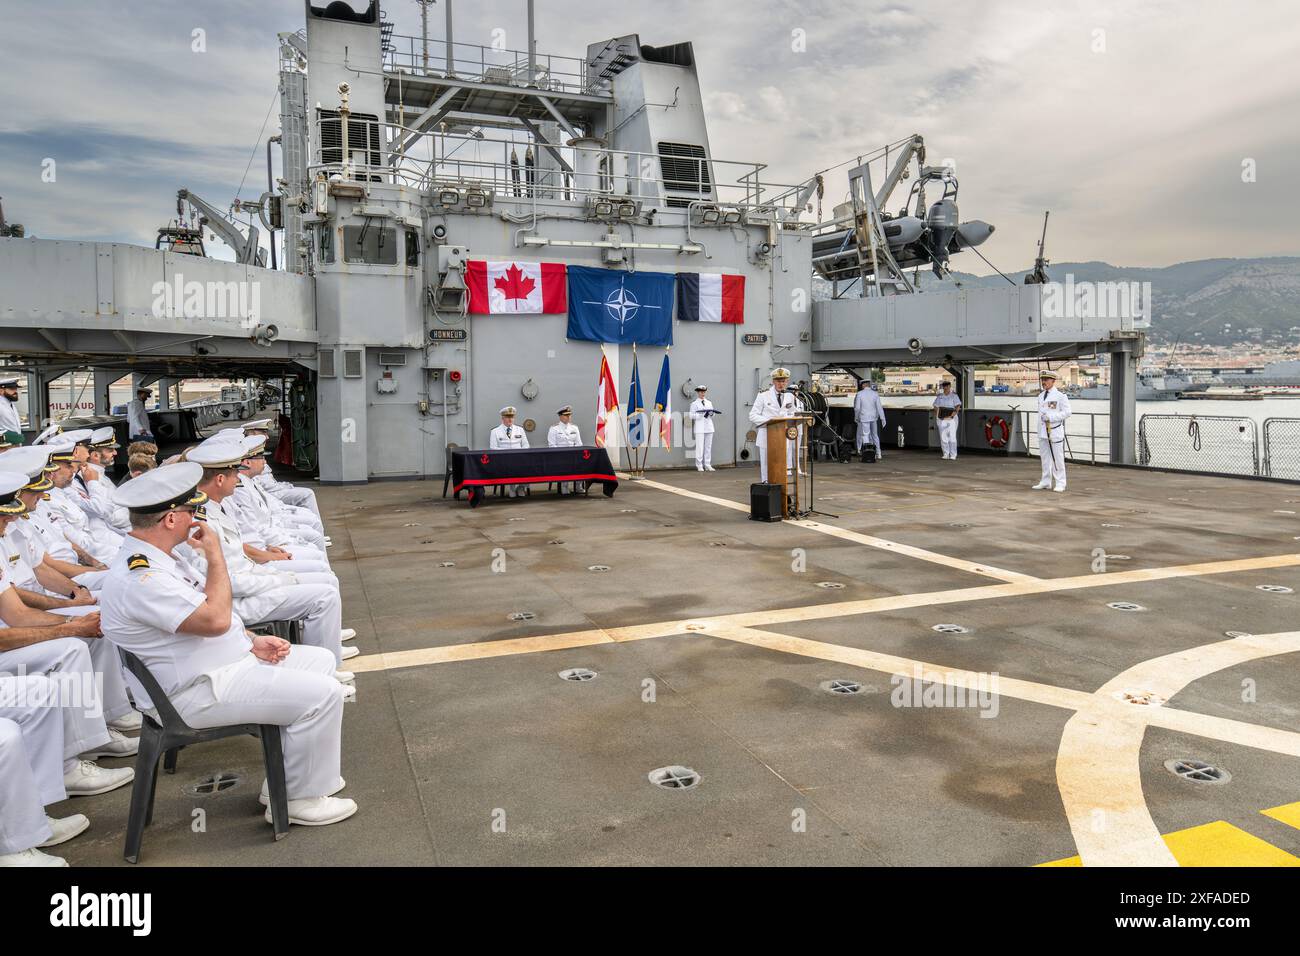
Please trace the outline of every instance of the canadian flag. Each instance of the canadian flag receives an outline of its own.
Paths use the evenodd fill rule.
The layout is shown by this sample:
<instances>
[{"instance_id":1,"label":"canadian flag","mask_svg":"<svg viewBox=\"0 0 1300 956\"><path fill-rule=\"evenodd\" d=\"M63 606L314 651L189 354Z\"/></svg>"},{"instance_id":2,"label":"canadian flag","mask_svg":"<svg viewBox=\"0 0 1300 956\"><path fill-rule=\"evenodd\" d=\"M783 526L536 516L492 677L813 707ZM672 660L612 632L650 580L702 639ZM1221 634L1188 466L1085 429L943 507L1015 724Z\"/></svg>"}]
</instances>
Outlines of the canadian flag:
<instances>
[{"instance_id":1,"label":"canadian flag","mask_svg":"<svg viewBox=\"0 0 1300 956\"><path fill-rule=\"evenodd\" d=\"M607 442L606 427L608 418L617 411L619 404L617 389L609 365L608 359L602 349L602 359L598 378L595 443L597 447L606 447Z\"/></svg>"},{"instance_id":2,"label":"canadian flag","mask_svg":"<svg viewBox=\"0 0 1300 956\"><path fill-rule=\"evenodd\" d=\"M469 314L562 314L567 312L566 266L562 263L469 260L466 274L469 296Z\"/></svg>"}]
</instances>

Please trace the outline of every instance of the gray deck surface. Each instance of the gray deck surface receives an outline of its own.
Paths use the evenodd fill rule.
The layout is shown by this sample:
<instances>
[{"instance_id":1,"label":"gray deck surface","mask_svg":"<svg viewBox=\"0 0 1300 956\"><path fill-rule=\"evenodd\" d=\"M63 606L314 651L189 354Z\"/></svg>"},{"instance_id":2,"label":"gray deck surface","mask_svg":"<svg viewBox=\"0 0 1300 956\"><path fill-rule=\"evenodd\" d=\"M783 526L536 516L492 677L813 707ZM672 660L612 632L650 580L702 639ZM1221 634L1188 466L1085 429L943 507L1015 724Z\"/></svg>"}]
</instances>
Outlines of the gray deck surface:
<instances>
[{"instance_id":1,"label":"gray deck surface","mask_svg":"<svg viewBox=\"0 0 1300 956\"><path fill-rule=\"evenodd\" d=\"M994 578L792 525L749 522L744 512L624 480L614 498L561 499L538 488L529 500L488 499L478 510L440 495L441 482L397 482L317 489L343 590L345 623L359 631L358 701L346 708L343 767L359 815L338 826L294 829L276 844L255 800L262 777L256 741L231 739L182 752L176 776L160 775L154 823L146 834L141 865L665 864L1034 865L1078 853L1057 780L1057 752L1072 710L1004 695L992 720L972 708L895 707L890 674L708 634L708 623L724 615L998 585ZM1109 573L1300 553L1300 486L1073 466L1069 493L1033 492L1037 461L968 456L952 463L918 452L890 455L878 465L823 465L816 478L823 523L1045 580L1092 575L1095 548L1129 557L1108 562ZM1138 581L755 625L759 630L1092 694L1120 672L1150 659L1223 641L1228 630L1262 635L1298 629L1300 595L1259 592L1260 583L1300 588L1300 567L1293 565ZM1220 820L1300 858L1300 831L1259 812L1300 800L1300 764L1292 753L1152 726L1140 747L1141 793L1162 835ZM1192 680L1165 706L1283 731L1300 731L1300 653L1250 660ZM56 807L91 816L92 830L56 850L74 865L120 865L129 788ZM700 620L705 631L492 656L495 641L685 620ZM743 504L756 469L651 473L652 481ZM1231 783L1206 785L1178 779L1163 767L1176 757L1197 757L1230 771ZM670 793L647 782L650 770L683 763L703 775L698 788ZM419 663L380 655L470 643L468 659ZM197 799L181 789L217 771L241 773L241 785ZM864 693L839 697L818 688L834 677L861 681ZM562 681L556 672L579 665L599 672L587 684ZM1204 851L1220 863L1251 862L1209 840ZM206 812L206 833L191 830L193 809ZM965 625L966 635L936 633L939 622ZM1110 601L1138 602L1145 611L1112 611ZM535 619L511 623L507 615L526 609ZM802 548L806 571L791 569Z\"/></svg>"}]
</instances>

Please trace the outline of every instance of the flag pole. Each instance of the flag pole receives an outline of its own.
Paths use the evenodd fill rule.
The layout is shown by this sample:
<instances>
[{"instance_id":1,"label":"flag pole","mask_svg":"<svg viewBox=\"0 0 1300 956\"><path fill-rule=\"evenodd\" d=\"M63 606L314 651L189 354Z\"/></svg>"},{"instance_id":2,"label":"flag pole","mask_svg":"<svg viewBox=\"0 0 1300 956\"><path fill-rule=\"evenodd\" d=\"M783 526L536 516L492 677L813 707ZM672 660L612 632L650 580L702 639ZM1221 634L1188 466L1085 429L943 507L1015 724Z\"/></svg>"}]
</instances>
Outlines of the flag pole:
<instances>
[{"instance_id":1,"label":"flag pole","mask_svg":"<svg viewBox=\"0 0 1300 956\"><path fill-rule=\"evenodd\" d=\"M641 396L643 401L643 390L640 386L639 365L637 354L637 343L633 341L633 370L635 378L635 389L642 392ZM634 461L633 473L638 477L643 476L640 448L633 449ZM645 417L643 405L633 414L639 414L641 421L641 437L645 439L644 430Z\"/></svg>"}]
</instances>

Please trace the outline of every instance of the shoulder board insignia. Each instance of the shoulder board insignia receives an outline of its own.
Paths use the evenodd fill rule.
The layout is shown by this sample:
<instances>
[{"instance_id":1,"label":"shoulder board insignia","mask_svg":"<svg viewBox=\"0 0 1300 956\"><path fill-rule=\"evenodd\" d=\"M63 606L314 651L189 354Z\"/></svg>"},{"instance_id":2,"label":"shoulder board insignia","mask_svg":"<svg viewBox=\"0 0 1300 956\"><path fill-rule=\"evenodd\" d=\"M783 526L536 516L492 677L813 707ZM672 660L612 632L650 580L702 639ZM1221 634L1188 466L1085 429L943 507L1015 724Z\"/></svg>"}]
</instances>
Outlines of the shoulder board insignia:
<instances>
[{"instance_id":1,"label":"shoulder board insignia","mask_svg":"<svg viewBox=\"0 0 1300 956\"><path fill-rule=\"evenodd\" d=\"M205 506L199 505L194 509L193 516L196 520L202 521L206 521L208 517Z\"/></svg>"},{"instance_id":2,"label":"shoulder board insignia","mask_svg":"<svg viewBox=\"0 0 1300 956\"><path fill-rule=\"evenodd\" d=\"M136 570L150 567L148 558L142 554L134 554L129 557L128 562L128 570Z\"/></svg>"}]
</instances>

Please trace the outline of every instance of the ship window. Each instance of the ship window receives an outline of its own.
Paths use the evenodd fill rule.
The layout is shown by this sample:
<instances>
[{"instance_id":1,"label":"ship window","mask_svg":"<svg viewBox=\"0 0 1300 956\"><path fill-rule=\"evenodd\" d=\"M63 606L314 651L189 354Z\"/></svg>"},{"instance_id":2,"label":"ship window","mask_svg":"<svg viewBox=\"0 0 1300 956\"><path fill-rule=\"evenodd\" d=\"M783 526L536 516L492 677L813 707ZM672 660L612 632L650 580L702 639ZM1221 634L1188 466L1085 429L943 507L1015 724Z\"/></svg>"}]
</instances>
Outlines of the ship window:
<instances>
[{"instance_id":1,"label":"ship window","mask_svg":"<svg viewBox=\"0 0 1300 956\"><path fill-rule=\"evenodd\" d=\"M411 229L405 230L405 264L409 267L418 267L420 259L420 243L418 231Z\"/></svg>"},{"instance_id":2,"label":"ship window","mask_svg":"<svg viewBox=\"0 0 1300 956\"><path fill-rule=\"evenodd\" d=\"M348 262L393 265L397 263L396 237L394 229L375 226L369 220L362 226L345 226L343 231L344 247L344 260Z\"/></svg>"},{"instance_id":3,"label":"ship window","mask_svg":"<svg viewBox=\"0 0 1300 956\"><path fill-rule=\"evenodd\" d=\"M698 145L666 142L659 142L658 147L664 189L703 195L711 192L712 188L709 169L704 148Z\"/></svg>"},{"instance_id":4,"label":"ship window","mask_svg":"<svg viewBox=\"0 0 1300 956\"><path fill-rule=\"evenodd\" d=\"M325 224L318 229L318 241L319 261L323 263L331 263L335 261L334 255L333 226Z\"/></svg>"}]
</instances>

